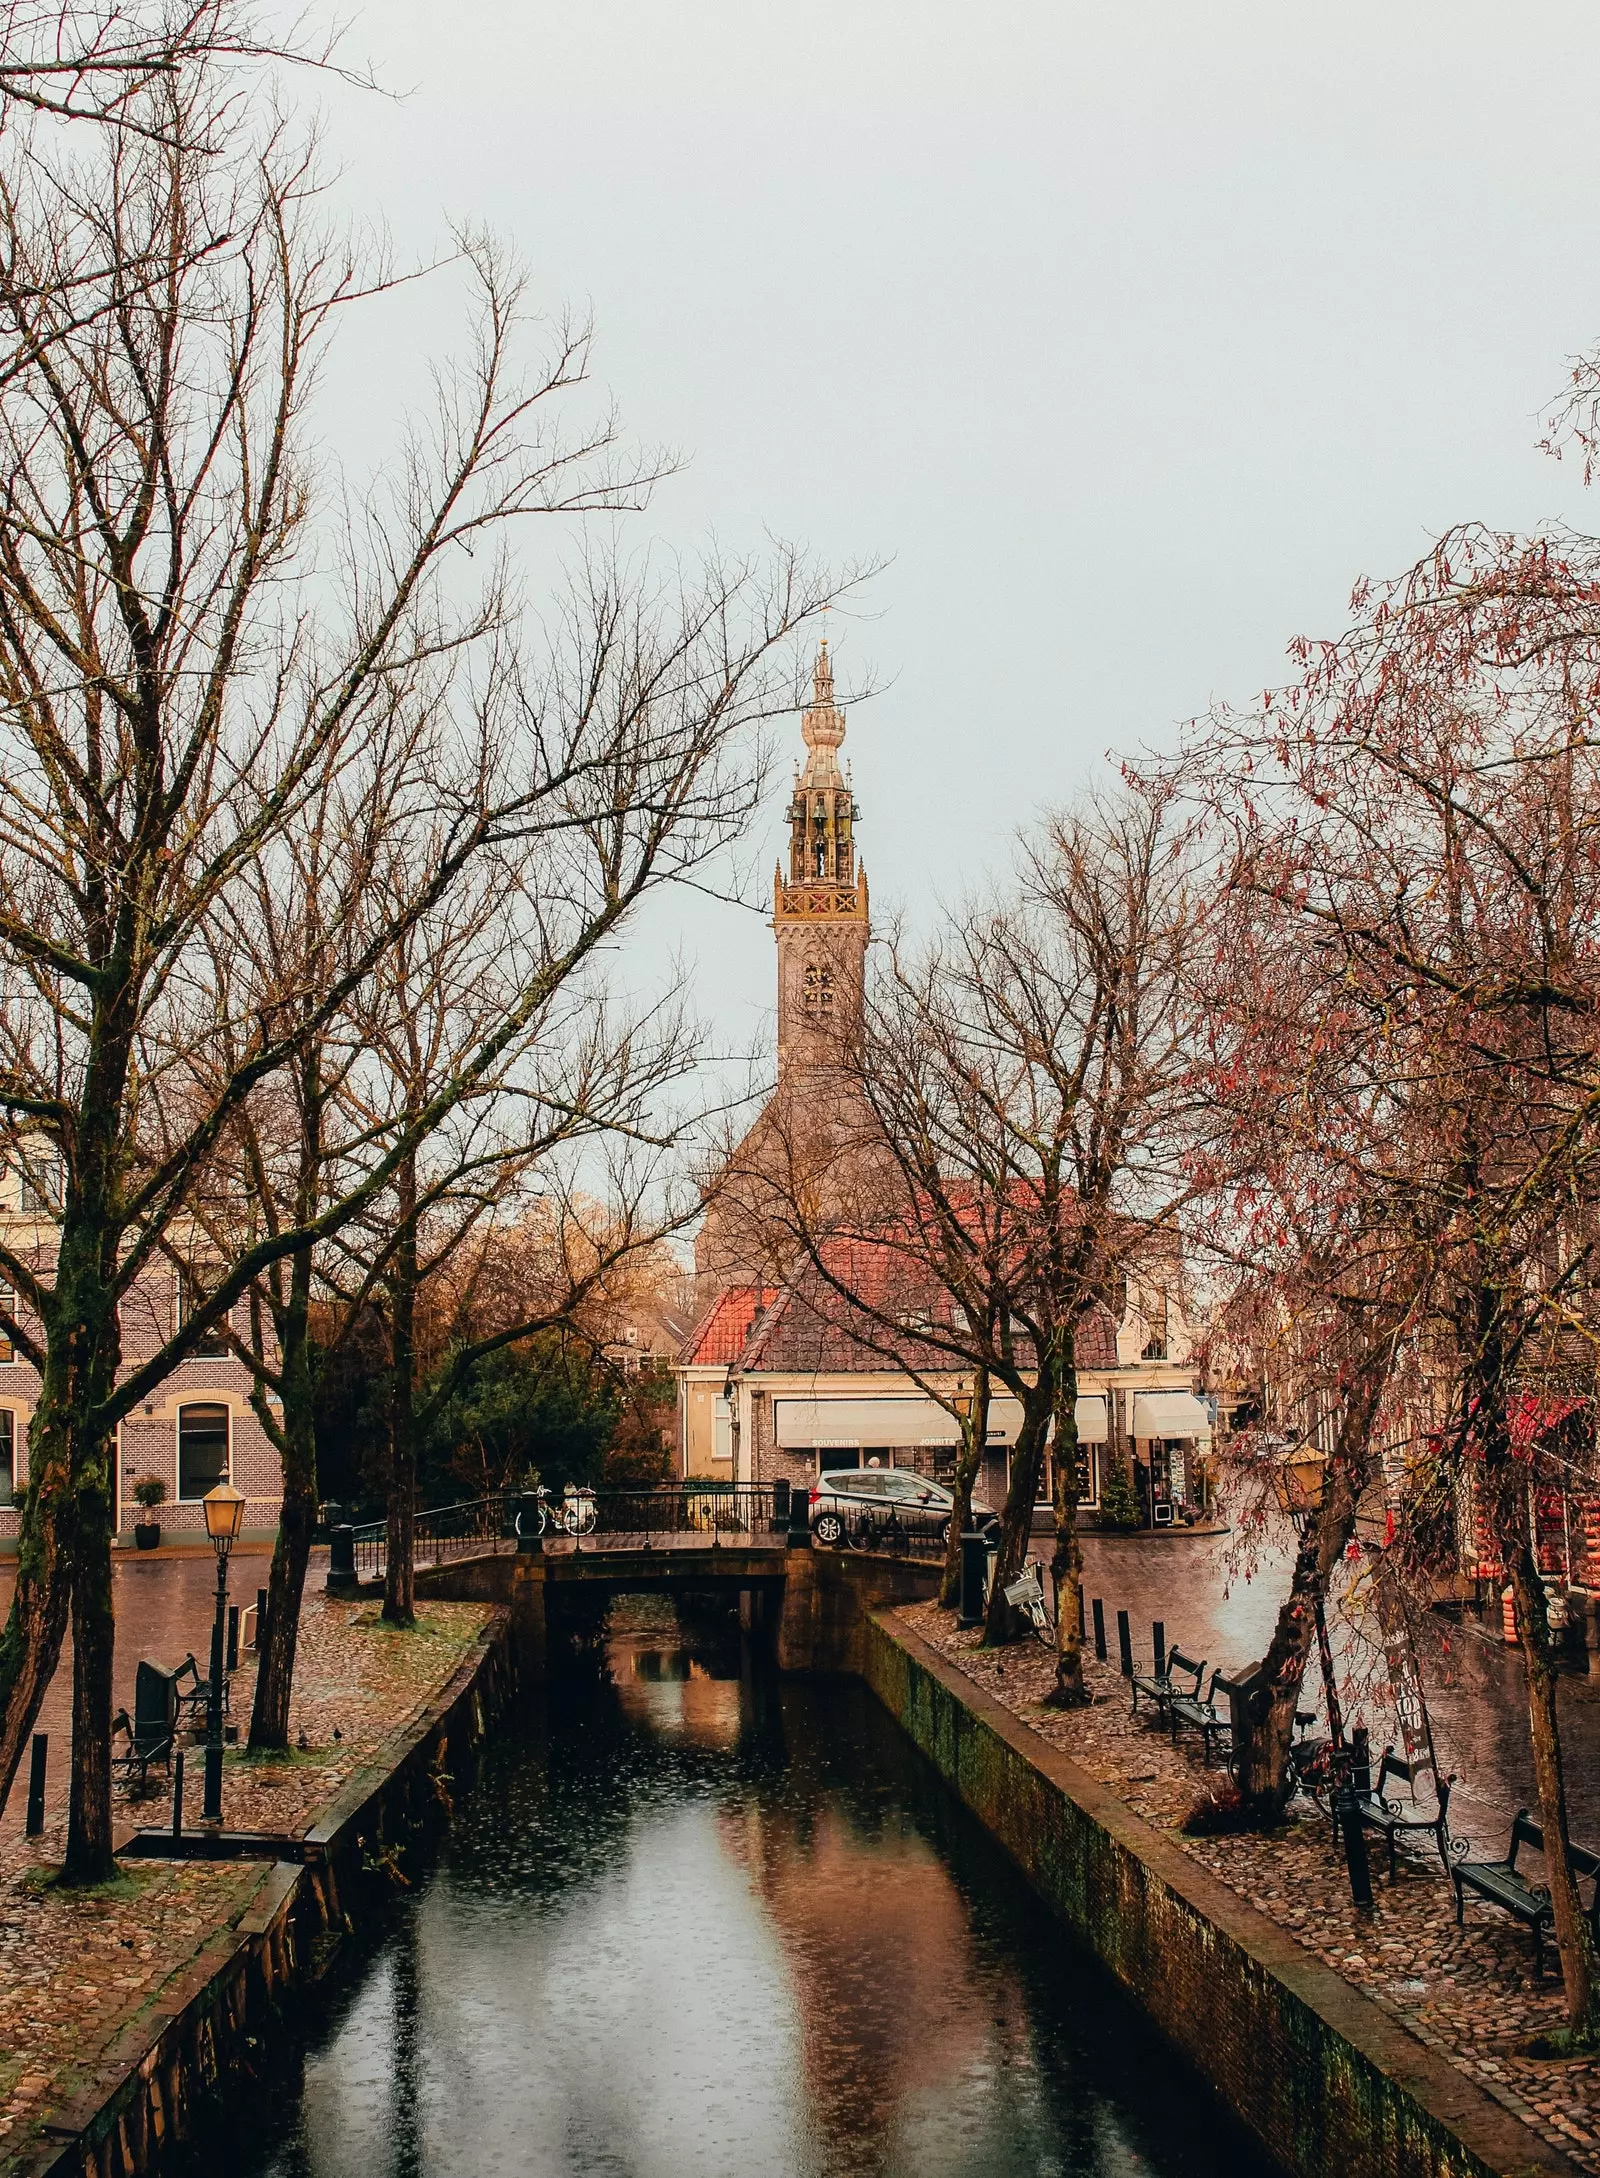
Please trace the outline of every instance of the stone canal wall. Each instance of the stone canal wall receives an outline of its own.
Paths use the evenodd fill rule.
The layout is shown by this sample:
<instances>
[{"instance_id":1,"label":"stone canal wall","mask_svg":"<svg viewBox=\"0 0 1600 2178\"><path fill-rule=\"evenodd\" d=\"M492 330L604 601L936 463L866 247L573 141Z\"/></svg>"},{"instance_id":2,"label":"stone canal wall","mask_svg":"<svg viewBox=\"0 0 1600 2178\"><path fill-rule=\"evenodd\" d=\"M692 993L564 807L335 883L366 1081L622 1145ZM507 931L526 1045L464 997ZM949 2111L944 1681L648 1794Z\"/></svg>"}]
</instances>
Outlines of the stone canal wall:
<instances>
[{"instance_id":1,"label":"stone canal wall","mask_svg":"<svg viewBox=\"0 0 1600 2178\"><path fill-rule=\"evenodd\" d=\"M401 1853L449 1813L452 1785L512 1697L517 1671L510 1616L502 1611L423 1713L389 1737L371 1762L347 1781L302 1840L283 1842L301 1857L264 1862L261 1881L243 1915L204 1944L184 1976L163 1990L158 2009L135 2018L70 2104L57 2112L44 2140L6 2166L31 2178L132 2178L157 2168L165 2148L190 2136L210 2103L235 2079L253 2072L287 1996L319 1974L362 1910L378 1906L397 1878Z\"/></svg>"},{"instance_id":2,"label":"stone canal wall","mask_svg":"<svg viewBox=\"0 0 1600 2178\"><path fill-rule=\"evenodd\" d=\"M1576 2165L1184 1852L888 1613L873 1613L861 1644L861 1671L877 1698L1038 1890L1294 2178L1557 2178L1577 2178Z\"/></svg>"}]
</instances>

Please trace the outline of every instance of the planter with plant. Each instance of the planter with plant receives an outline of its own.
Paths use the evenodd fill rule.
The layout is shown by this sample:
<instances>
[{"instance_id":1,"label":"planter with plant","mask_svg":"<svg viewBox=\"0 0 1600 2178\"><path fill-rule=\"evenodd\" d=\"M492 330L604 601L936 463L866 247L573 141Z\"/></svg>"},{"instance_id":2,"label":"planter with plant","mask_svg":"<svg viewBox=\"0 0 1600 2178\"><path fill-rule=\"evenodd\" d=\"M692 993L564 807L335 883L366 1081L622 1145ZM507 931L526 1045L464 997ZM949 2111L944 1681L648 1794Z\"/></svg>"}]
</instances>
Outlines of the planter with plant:
<instances>
[{"instance_id":1,"label":"planter with plant","mask_svg":"<svg viewBox=\"0 0 1600 2178\"><path fill-rule=\"evenodd\" d=\"M167 1487L163 1479L152 1474L136 1478L132 1486L132 1495L141 1512L134 1525L134 1535L137 1548L152 1549L159 1545L162 1531L159 1519L154 1517L155 1510L166 1500Z\"/></svg>"}]
</instances>

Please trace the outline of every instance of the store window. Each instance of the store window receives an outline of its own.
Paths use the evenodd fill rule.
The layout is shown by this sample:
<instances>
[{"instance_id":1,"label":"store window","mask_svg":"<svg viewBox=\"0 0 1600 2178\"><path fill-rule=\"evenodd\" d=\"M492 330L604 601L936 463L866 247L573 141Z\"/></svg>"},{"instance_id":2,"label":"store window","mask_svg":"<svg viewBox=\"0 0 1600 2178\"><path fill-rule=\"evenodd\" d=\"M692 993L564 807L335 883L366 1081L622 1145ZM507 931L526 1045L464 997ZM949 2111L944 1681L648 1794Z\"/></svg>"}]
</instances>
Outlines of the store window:
<instances>
[{"instance_id":1,"label":"store window","mask_svg":"<svg viewBox=\"0 0 1600 2178\"><path fill-rule=\"evenodd\" d=\"M224 1404L189 1404L178 1410L178 1495L181 1500L198 1500L229 1477L229 1410Z\"/></svg>"}]
</instances>

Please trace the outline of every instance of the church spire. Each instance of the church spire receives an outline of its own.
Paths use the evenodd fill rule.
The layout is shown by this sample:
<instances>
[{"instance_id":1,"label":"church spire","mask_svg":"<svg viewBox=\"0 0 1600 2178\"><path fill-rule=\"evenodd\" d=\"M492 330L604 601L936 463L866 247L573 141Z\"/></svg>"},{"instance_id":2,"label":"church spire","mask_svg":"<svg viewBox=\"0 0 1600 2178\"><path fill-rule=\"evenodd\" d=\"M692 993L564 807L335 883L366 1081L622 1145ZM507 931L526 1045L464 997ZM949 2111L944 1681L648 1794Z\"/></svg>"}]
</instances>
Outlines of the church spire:
<instances>
[{"instance_id":1,"label":"church spire","mask_svg":"<svg viewBox=\"0 0 1600 2178\"><path fill-rule=\"evenodd\" d=\"M779 1072L801 1065L837 1063L839 1048L860 1030L864 958L868 933L868 899L865 875L857 859L853 827L860 813L837 756L846 731L845 715L836 702L831 657L824 639L814 665L812 703L802 713L802 735L808 751L803 769L797 766L791 804L789 869L775 872L774 926L779 956Z\"/></svg>"},{"instance_id":2,"label":"church spire","mask_svg":"<svg viewBox=\"0 0 1600 2178\"><path fill-rule=\"evenodd\" d=\"M789 815L791 828L790 883L853 884L856 873L852 823L859 812L851 789L838 764L838 751L846 736L845 714L835 703L832 665L826 639L822 640L814 667L813 702L803 713L802 734L808 753L803 771L798 772Z\"/></svg>"},{"instance_id":3,"label":"church spire","mask_svg":"<svg viewBox=\"0 0 1600 2178\"><path fill-rule=\"evenodd\" d=\"M814 666L813 702L802 715L802 736L809 751L802 782L808 788L842 789L844 783L838 767L837 752L846 735L845 714L835 704L833 673L827 639L823 637Z\"/></svg>"}]
</instances>

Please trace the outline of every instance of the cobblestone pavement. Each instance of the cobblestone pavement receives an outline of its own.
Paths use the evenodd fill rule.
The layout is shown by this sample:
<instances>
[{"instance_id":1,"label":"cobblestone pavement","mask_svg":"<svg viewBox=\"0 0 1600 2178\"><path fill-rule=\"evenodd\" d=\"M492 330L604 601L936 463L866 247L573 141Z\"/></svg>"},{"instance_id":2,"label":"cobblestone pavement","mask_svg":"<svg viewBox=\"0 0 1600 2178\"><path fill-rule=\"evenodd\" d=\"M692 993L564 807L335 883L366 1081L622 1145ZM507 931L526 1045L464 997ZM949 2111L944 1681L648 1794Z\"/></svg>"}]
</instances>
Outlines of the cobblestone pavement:
<instances>
[{"instance_id":1,"label":"cobblestone pavement","mask_svg":"<svg viewBox=\"0 0 1600 2178\"><path fill-rule=\"evenodd\" d=\"M1552 1964L1543 1983L1534 1982L1530 1936L1493 1907L1469 1901L1465 1928L1455 1926L1452 1889L1428 1841L1400 1850L1397 1880L1389 1884L1381 1841L1373 1841L1374 1911L1362 1915L1351 1902L1343 1861L1332 1846L1327 1820L1301 1804L1283 1831L1267 1837L1175 1838L1184 1850L1588 2169L1600 2173L1600 2061L1539 2062L1515 2054L1518 2043L1564 2017L1559 1980ZM1088 1711L1061 1713L1041 1706L1054 1677L1053 1656L1036 1644L988 1652L933 1604L902 1606L897 1617L1158 1827L1173 1833L1190 1807L1225 1781L1220 1766L1207 1771L1185 1741L1175 1747L1163 1727L1131 1713L1127 1687L1113 1666L1087 1665L1097 1704Z\"/></svg>"},{"instance_id":2,"label":"cobblestone pavement","mask_svg":"<svg viewBox=\"0 0 1600 2178\"><path fill-rule=\"evenodd\" d=\"M269 1863L125 1863L121 1878L95 1893L62 1892L50 1881L64 1847L65 1719L58 1759L54 1736L50 1756L59 1778L42 1839L23 1840L19 1818L0 1834L0 2169L84 2081L115 2036L190 1965L202 1944L237 1921L268 1874ZM288 1756L254 1756L230 1747L224 1764L224 1812L228 1828L302 1834L339 1786L440 1690L476 1638L490 1611L479 1604L424 1604L414 1635L383 1627L377 1604L329 1600L314 1577L303 1605ZM196 1567L210 1589L210 1561L155 1558L134 1570L141 1585L118 1590L131 1599L128 1620L119 1624L118 1697L141 1652L174 1663L196 1643L188 1631ZM118 1795L118 1819L165 1826L170 1810L166 1780L156 1771L152 1800L140 1805ZM247 1724L255 1660L246 1656L233 1686L233 1714ZM191 1820L198 1815L201 1764L193 1756L186 1798ZM177 1648L163 1629L183 1628Z\"/></svg>"}]
</instances>

